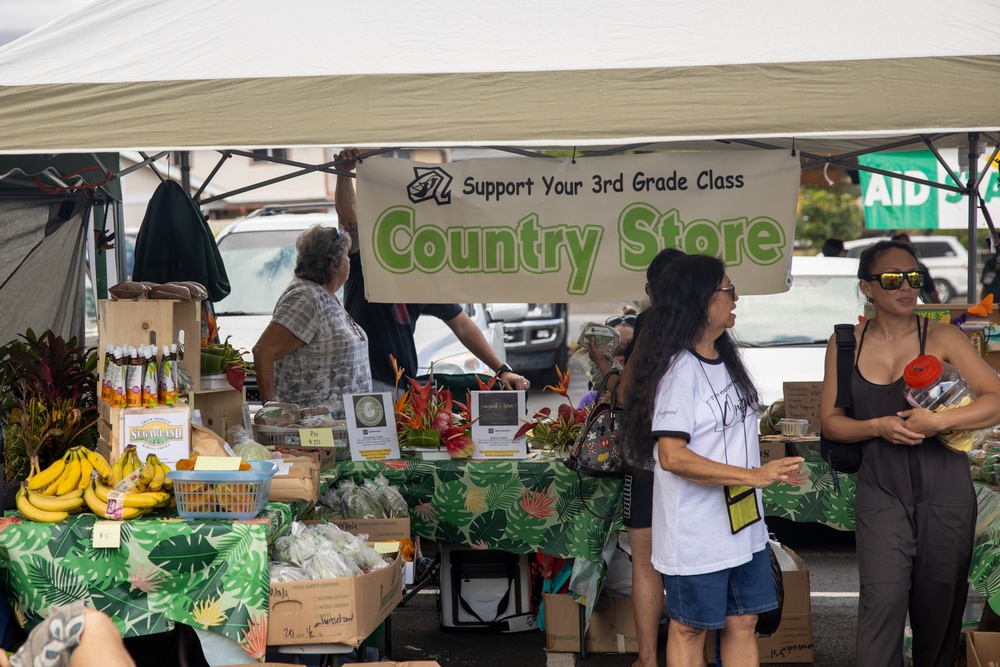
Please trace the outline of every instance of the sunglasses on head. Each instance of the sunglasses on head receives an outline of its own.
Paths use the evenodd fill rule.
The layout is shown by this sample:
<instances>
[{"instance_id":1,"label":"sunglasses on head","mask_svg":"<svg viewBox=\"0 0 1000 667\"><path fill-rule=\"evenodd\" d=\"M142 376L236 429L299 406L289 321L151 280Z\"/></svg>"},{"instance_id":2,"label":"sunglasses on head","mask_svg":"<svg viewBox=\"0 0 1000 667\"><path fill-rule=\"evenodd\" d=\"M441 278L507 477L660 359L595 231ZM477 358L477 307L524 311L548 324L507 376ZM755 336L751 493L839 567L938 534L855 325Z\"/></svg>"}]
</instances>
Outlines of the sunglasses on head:
<instances>
[{"instance_id":1,"label":"sunglasses on head","mask_svg":"<svg viewBox=\"0 0 1000 667\"><path fill-rule=\"evenodd\" d=\"M885 272L869 276L866 280L877 281L884 290L896 290L902 287L904 278L912 288L917 289L921 288L925 285L926 276L925 272L921 270L915 270L906 272Z\"/></svg>"},{"instance_id":2,"label":"sunglasses on head","mask_svg":"<svg viewBox=\"0 0 1000 667\"><path fill-rule=\"evenodd\" d=\"M613 316L608 318L605 323L606 326L616 327L622 324L634 327L637 315L629 314L630 315L618 316Z\"/></svg>"}]
</instances>

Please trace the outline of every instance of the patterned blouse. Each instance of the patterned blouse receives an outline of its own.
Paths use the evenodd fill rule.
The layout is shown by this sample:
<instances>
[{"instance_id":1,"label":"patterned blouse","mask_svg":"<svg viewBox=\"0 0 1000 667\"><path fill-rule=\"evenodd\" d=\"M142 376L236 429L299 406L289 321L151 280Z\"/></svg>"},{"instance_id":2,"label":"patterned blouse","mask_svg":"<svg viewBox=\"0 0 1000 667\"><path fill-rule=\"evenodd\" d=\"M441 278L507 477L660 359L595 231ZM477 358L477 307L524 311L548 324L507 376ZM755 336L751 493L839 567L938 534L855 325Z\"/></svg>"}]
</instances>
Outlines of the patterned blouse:
<instances>
[{"instance_id":1,"label":"patterned blouse","mask_svg":"<svg viewBox=\"0 0 1000 667\"><path fill-rule=\"evenodd\" d=\"M302 407L327 405L335 415L342 415L344 410L342 396L348 393L370 392L372 388L367 338L362 329L355 324L341 304L320 285L312 281L294 278L278 300L271 320L283 326L305 343L288 355L276 361L274 372L276 396L278 401L295 403Z\"/></svg>"}]
</instances>

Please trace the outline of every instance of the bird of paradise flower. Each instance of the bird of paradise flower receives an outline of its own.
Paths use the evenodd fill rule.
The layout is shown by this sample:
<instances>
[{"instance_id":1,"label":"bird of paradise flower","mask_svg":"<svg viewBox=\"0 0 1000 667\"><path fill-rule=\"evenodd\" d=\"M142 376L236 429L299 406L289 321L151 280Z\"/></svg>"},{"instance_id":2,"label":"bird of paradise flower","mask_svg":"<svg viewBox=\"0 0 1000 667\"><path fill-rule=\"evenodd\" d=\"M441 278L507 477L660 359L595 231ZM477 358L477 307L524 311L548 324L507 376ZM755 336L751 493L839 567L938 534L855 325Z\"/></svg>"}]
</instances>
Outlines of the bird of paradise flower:
<instances>
[{"instance_id":1,"label":"bird of paradise flower","mask_svg":"<svg viewBox=\"0 0 1000 667\"><path fill-rule=\"evenodd\" d=\"M143 566L129 574L130 590L139 590L145 593L151 593L156 592L165 579L159 571L154 568L147 569Z\"/></svg>"},{"instance_id":2,"label":"bird of paradise flower","mask_svg":"<svg viewBox=\"0 0 1000 667\"><path fill-rule=\"evenodd\" d=\"M553 513L553 506L557 499L549 494L549 489L539 490L534 490L525 488L521 498L520 505L527 514L543 520L549 518Z\"/></svg>"},{"instance_id":3,"label":"bird of paradise flower","mask_svg":"<svg viewBox=\"0 0 1000 667\"><path fill-rule=\"evenodd\" d=\"M487 510L486 494L483 489L477 487L473 487L468 489L464 506L467 511L477 513L481 513Z\"/></svg>"},{"instance_id":4,"label":"bird of paradise flower","mask_svg":"<svg viewBox=\"0 0 1000 667\"><path fill-rule=\"evenodd\" d=\"M265 656L267 644L267 618L265 614L262 614L255 619L251 617L248 621L248 630L243 631L244 638L238 642L250 656L256 660L260 660Z\"/></svg>"},{"instance_id":5,"label":"bird of paradise flower","mask_svg":"<svg viewBox=\"0 0 1000 667\"><path fill-rule=\"evenodd\" d=\"M426 521L434 519L436 514L436 509L428 502L418 504L414 509L413 507L413 512L422 519Z\"/></svg>"},{"instance_id":6,"label":"bird of paradise flower","mask_svg":"<svg viewBox=\"0 0 1000 667\"><path fill-rule=\"evenodd\" d=\"M202 629L206 630L210 627L222 624L227 618L221 609L220 600L211 597L195 603L192 608L192 616L196 624L201 625Z\"/></svg>"}]
</instances>

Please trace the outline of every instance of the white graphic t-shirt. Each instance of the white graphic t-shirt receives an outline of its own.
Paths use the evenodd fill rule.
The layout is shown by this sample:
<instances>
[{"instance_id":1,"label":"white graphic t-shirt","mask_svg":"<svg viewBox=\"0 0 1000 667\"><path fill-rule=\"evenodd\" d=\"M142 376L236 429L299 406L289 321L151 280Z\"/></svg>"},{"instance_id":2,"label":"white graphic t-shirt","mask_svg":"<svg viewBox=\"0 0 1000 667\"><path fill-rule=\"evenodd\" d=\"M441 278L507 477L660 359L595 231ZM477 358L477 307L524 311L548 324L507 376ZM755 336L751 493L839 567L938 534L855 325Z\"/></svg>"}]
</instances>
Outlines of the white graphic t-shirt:
<instances>
[{"instance_id":1,"label":"white graphic t-shirt","mask_svg":"<svg viewBox=\"0 0 1000 667\"><path fill-rule=\"evenodd\" d=\"M652 454L656 462L656 441L661 435L688 439L688 448L696 454L720 463L749 468L760 466L758 432L757 404L753 398L741 397L722 360L706 361L687 350L677 355L658 385L652 420ZM767 536L763 520L732 534L722 485L696 483L664 470L656 463L655 468L654 499L652 523L653 565L659 572L670 575L691 575L715 572L749 562L754 553L764 548ZM756 500L762 517L761 491L757 489Z\"/></svg>"}]
</instances>

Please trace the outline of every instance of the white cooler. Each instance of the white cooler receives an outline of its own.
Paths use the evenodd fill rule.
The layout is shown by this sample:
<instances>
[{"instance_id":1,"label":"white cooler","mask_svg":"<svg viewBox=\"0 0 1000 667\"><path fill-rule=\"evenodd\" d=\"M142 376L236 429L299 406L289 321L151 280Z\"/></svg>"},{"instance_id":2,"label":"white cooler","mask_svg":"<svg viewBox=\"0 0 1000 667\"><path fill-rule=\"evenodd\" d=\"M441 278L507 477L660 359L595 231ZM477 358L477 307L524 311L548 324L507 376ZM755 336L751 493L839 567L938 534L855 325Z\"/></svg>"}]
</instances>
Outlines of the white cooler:
<instances>
[{"instance_id":1,"label":"white cooler","mask_svg":"<svg viewBox=\"0 0 1000 667\"><path fill-rule=\"evenodd\" d=\"M441 544L440 590L439 606L442 630L450 631L465 630L483 632L507 633L537 630L536 620L530 609L530 567L527 555L493 550L477 550L459 545Z\"/></svg>"}]
</instances>

